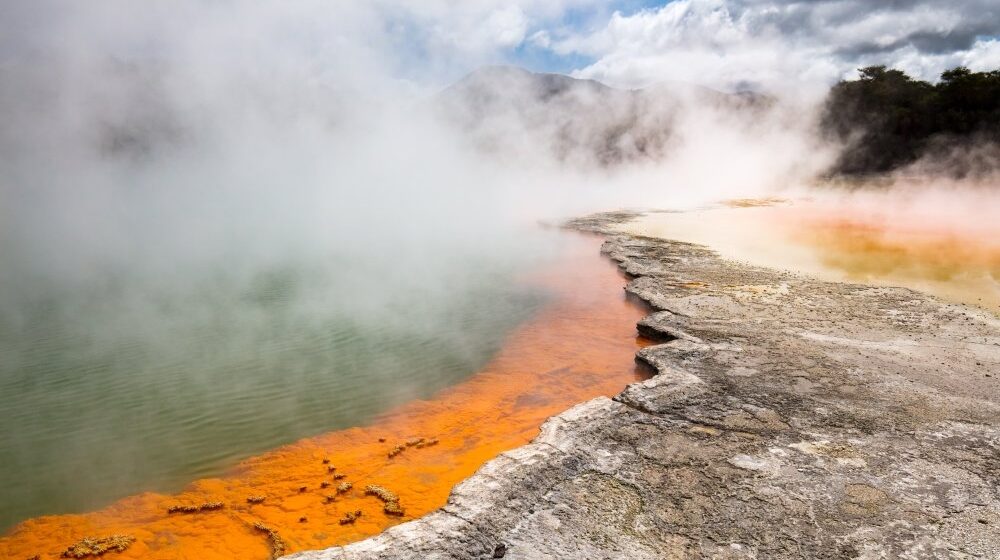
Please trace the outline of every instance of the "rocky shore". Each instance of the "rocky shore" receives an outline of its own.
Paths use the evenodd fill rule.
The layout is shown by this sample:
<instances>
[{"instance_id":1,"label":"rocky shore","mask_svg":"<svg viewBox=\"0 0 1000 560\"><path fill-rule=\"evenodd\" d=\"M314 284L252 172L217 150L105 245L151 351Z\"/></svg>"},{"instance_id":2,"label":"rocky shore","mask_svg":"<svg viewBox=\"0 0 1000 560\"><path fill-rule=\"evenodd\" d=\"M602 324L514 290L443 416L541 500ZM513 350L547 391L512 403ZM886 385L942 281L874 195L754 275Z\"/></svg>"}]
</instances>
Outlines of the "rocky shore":
<instances>
[{"instance_id":1,"label":"rocky shore","mask_svg":"<svg viewBox=\"0 0 1000 560\"><path fill-rule=\"evenodd\" d=\"M619 234L615 227L634 215L612 212L570 222L569 227L606 235L603 251L628 274L627 293L648 303L652 312L637 325L639 332L659 342L636 355L658 373L650 380L632 385L613 399L595 398L549 420L533 443L499 456L455 488L446 507L423 518L391 528L379 536L346 546L288 556L297 560L472 558L1000 558L1000 320L984 311L945 303L911 290L827 282L726 261L702 246Z\"/></svg>"}]
</instances>

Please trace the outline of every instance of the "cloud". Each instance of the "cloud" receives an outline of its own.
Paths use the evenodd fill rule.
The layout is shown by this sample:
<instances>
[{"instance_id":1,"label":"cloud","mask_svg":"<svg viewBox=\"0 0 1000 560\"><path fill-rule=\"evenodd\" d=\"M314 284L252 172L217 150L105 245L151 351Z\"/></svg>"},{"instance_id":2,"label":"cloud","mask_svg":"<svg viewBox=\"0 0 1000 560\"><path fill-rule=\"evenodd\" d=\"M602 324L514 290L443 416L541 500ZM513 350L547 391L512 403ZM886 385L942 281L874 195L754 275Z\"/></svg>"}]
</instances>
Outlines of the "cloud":
<instances>
[{"instance_id":1,"label":"cloud","mask_svg":"<svg viewBox=\"0 0 1000 560\"><path fill-rule=\"evenodd\" d=\"M996 67L998 46L996 32L1000 27L1000 10L991 1L971 0L943 3L926 0L900 0L875 4L862 0L826 1L680 0L631 13L615 12L600 29L547 35L541 44L562 55L585 54L595 60L573 74L621 86L637 87L663 81L680 80L729 89L787 87L789 83L818 88L852 74L860 65L879 64L893 65L926 79L936 79L943 70L960 63L978 69Z\"/></svg>"},{"instance_id":2,"label":"cloud","mask_svg":"<svg viewBox=\"0 0 1000 560\"><path fill-rule=\"evenodd\" d=\"M447 50L464 53L471 56L491 54L506 49L515 48L523 42L527 33L529 24L528 16L520 6L510 5L485 9L461 10L452 17L446 17L434 23L428 38L429 42L437 47L443 52Z\"/></svg>"},{"instance_id":3,"label":"cloud","mask_svg":"<svg viewBox=\"0 0 1000 560\"><path fill-rule=\"evenodd\" d=\"M282 55L292 64L344 80L377 73L386 78L402 78L422 86L438 87L484 64L516 61L516 53L530 35L540 30L559 27L568 13L605 14L600 0L517 0L473 0L457 3L440 0L373 0L369 2L332 2L325 0L293 0L279 4L197 0L150 0L139 7L125 0L106 0L86 7L66 0L41 0L32 3L0 2L0 62L22 60L27 56L52 55L76 58L107 56L119 58L192 59L196 53L207 68L218 62L252 68L262 56L270 60ZM369 89L377 84L367 83L358 85ZM262 53L264 48L278 51Z\"/></svg>"},{"instance_id":4,"label":"cloud","mask_svg":"<svg viewBox=\"0 0 1000 560\"><path fill-rule=\"evenodd\" d=\"M190 0L145 2L141 10L122 0L108 0L84 7L61 0L0 4L0 62L55 48L68 52L159 57L190 53L169 53L166 49L194 47L206 58L252 67L264 44L295 63L340 79L371 75L374 67L386 78L405 80L424 90L439 87L484 64L506 63L527 64L534 70L575 70L574 76L601 80L613 85L633 87L674 80L699 83L725 89L774 88L792 83L819 89L864 65L886 63L927 79L936 79L942 70L960 63L979 70L998 66L1000 10L992 0L959 0L947 3L928 0L894 0L874 3L866 0L676 0L657 7L641 0L514 0L471 0L457 4L443 0L374 0L370 2L336 2L300 0L273 5ZM357 86L369 90L378 84L366 83Z\"/></svg>"}]
</instances>

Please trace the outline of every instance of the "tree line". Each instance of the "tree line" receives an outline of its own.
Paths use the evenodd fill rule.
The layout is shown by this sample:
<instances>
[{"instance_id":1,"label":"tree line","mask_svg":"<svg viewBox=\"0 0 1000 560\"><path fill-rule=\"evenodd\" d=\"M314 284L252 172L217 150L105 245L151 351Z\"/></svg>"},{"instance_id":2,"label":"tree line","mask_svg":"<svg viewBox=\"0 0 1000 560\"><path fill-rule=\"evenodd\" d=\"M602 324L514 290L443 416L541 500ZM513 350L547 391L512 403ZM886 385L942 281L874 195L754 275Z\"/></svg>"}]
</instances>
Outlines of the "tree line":
<instances>
[{"instance_id":1,"label":"tree line","mask_svg":"<svg viewBox=\"0 0 1000 560\"><path fill-rule=\"evenodd\" d=\"M957 67L943 73L939 82L935 84L912 78L902 71L880 66L861 68L859 79L842 81L832 87L827 98L821 120L821 129L827 138L845 143L846 147L830 172L841 175L863 175L883 173L906 166L925 156L942 156L946 152L978 146L1000 146L1000 71L974 72L964 67ZM970 171L962 165L948 171L960 175Z\"/></svg>"}]
</instances>

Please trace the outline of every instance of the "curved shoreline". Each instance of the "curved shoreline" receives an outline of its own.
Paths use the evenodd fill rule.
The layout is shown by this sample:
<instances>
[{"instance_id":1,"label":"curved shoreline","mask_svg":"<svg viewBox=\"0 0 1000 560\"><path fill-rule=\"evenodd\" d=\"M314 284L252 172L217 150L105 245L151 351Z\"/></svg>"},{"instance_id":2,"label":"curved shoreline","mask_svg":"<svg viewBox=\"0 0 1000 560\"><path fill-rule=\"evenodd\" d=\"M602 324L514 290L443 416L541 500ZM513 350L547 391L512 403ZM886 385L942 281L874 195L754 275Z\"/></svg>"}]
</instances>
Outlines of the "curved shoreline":
<instances>
[{"instance_id":1,"label":"curved shoreline","mask_svg":"<svg viewBox=\"0 0 1000 560\"><path fill-rule=\"evenodd\" d=\"M386 558L534 558L567 557L687 558L1000 557L1000 351L1000 320L982 311L943 302L911 290L819 281L791 274L724 261L702 246L619 234L614 227L635 215L612 212L570 222L570 227L607 236L603 249L631 279L625 289L654 308L638 325L642 333L659 336L662 343L642 349L636 357L656 368L658 376L630 386L615 398L594 398L548 420L532 443L501 455L454 489L445 508L366 540L343 547L292 555L295 560Z\"/></svg>"},{"instance_id":2,"label":"curved shoreline","mask_svg":"<svg viewBox=\"0 0 1000 560\"><path fill-rule=\"evenodd\" d=\"M419 517L444 505L451 488L499 453L528 443L548 417L594 395L615 395L630 382L641 378L630 355L645 343L628 327L645 312L620 296L621 274L611 263L593 257L601 241L574 234L553 261L531 275L529 281L552 293L551 303L536 316L514 330L487 366L466 380L425 400L413 401L380 417L374 424L311 437L245 461L223 477L196 481L179 494L147 493L127 498L88 514L46 516L25 521L0 539L1 558L54 560L70 546L90 536L95 542L119 534L128 545L124 552L109 552L108 558L155 560L268 559L277 553L320 548L360 540L399 523ZM389 491L370 495L369 484ZM349 482L352 486L340 492L340 485Z\"/></svg>"}]
</instances>

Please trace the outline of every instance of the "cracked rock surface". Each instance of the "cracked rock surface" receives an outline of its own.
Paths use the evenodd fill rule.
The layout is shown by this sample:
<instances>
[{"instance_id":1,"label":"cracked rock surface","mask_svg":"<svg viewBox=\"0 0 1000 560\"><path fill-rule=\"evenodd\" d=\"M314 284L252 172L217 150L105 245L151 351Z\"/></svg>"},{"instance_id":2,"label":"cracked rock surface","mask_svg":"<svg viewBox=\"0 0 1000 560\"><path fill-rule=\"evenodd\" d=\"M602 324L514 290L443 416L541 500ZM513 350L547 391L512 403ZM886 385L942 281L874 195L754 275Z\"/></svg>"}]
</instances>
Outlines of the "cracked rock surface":
<instances>
[{"instance_id":1,"label":"cracked rock surface","mask_svg":"<svg viewBox=\"0 0 1000 560\"><path fill-rule=\"evenodd\" d=\"M607 235L603 250L631 277L625 290L648 303L653 310L636 328L660 342L637 353L658 375L629 387L614 399L597 398L550 419L532 443L501 455L455 488L444 509L349 546L292 555L296 560L502 558L680 558L1000 558L1000 320L986 312L941 302L912 290L826 282L725 261L702 246L615 234L615 225L633 216L616 212L573 221L571 227Z\"/></svg>"}]
</instances>

